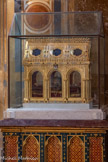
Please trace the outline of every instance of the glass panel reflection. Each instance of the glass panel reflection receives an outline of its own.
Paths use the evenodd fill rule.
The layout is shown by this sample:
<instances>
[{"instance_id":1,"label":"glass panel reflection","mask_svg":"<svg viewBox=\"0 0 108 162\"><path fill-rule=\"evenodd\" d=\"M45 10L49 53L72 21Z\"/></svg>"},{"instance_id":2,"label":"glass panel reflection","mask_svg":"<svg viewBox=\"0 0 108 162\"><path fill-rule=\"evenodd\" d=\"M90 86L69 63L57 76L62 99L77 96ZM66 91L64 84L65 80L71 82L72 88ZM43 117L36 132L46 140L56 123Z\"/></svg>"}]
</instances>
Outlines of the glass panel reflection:
<instances>
[{"instance_id":1,"label":"glass panel reflection","mask_svg":"<svg viewBox=\"0 0 108 162\"><path fill-rule=\"evenodd\" d=\"M43 97L43 79L42 74L38 71L37 71L33 73L32 76L32 97Z\"/></svg>"},{"instance_id":2,"label":"glass panel reflection","mask_svg":"<svg viewBox=\"0 0 108 162\"><path fill-rule=\"evenodd\" d=\"M51 85L50 84L51 88L51 97L62 97L62 79L61 75L58 71L54 71L51 75L50 81Z\"/></svg>"},{"instance_id":3,"label":"glass panel reflection","mask_svg":"<svg viewBox=\"0 0 108 162\"><path fill-rule=\"evenodd\" d=\"M71 73L70 76L70 97L81 97L81 76L79 72L75 71Z\"/></svg>"}]
</instances>

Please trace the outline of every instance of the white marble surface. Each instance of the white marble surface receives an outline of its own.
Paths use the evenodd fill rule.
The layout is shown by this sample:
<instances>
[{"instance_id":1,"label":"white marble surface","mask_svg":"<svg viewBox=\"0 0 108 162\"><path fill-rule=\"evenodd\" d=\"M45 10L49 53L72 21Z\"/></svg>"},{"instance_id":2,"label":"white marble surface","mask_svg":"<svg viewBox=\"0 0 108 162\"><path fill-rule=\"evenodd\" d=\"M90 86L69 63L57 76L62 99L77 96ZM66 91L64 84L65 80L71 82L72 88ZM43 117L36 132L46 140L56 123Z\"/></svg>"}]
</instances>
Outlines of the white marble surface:
<instances>
[{"instance_id":1,"label":"white marble surface","mask_svg":"<svg viewBox=\"0 0 108 162\"><path fill-rule=\"evenodd\" d=\"M4 118L8 118L23 119L49 119L72 120L103 120L105 118L105 114L103 113L101 109L89 109L89 104L34 104L30 103L32 104L24 104L24 107L22 108L16 109L11 108L4 112Z\"/></svg>"},{"instance_id":2,"label":"white marble surface","mask_svg":"<svg viewBox=\"0 0 108 162\"><path fill-rule=\"evenodd\" d=\"M78 108L83 109L89 109L91 105L90 104L86 104L85 102L85 104L81 103L24 103L23 106L23 108L33 108L34 109L35 108L40 110L41 109L53 109L51 110L55 109L59 109L61 110L64 109L62 110L67 109L80 109Z\"/></svg>"}]
</instances>

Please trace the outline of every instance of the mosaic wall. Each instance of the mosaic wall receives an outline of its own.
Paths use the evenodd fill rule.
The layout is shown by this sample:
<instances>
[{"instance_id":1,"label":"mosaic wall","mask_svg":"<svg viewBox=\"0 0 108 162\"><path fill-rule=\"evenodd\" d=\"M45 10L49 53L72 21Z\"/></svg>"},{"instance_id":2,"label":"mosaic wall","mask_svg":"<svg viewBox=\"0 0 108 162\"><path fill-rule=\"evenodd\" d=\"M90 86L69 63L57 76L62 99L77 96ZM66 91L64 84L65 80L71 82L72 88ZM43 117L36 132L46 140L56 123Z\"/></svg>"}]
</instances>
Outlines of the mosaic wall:
<instances>
[{"instance_id":1,"label":"mosaic wall","mask_svg":"<svg viewBox=\"0 0 108 162\"><path fill-rule=\"evenodd\" d=\"M105 162L105 134L103 133L96 133L98 134L90 133L83 133L61 132L44 132L40 131L42 132L17 132L9 133L7 132L3 133L4 139L3 137L4 149L4 158L13 157L17 159L14 159L14 162L21 162L23 158L24 162L29 162L31 158L33 160L31 161L40 162ZM10 161L8 160L8 162L12 162Z\"/></svg>"},{"instance_id":2,"label":"mosaic wall","mask_svg":"<svg viewBox=\"0 0 108 162\"><path fill-rule=\"evenodd\" d=\"M15 12L21 12L23 9L23 5L22 4L24 3L21 3L21 0L15 0ZM54 0L54 11L56 12L60 12L61 10L61 1L63 0ZM29 1L25 0L25 3ZM35 2L34 0L33 2ZM38 2L37 0L36 2ZM22 0L22 2L23 2L23 1ZM39 2L40 2L40 1L39 0Z\"/></svg>"},{"instance_id":3,"label":"mosaic wall","mask_svg":"<svg viewBox=\"0 0 108 162\"><path fill-rule=\"evenodd\" d=\"M91 0L76 0L75 3L75 11L101 11L103 15L104 30L105 34L105 90L106 104L108 104L108 83L107 85L108 81L108 44L107 46L108 42L108 1L106 0L95 0L97 1Z\"/></svg>"}]
</instances>

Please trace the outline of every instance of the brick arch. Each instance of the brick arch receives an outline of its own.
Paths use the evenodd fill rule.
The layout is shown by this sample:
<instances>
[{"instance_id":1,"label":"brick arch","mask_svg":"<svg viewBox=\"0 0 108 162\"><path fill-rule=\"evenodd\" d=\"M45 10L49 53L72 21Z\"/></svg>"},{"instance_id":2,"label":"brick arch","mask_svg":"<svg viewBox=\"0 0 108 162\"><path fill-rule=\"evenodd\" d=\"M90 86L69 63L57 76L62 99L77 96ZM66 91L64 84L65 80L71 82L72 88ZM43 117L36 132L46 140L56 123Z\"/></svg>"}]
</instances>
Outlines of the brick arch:
<instances>
[{"instance_id":1,"label":"brick arch","mask_svg":"<svg viewBox=\"0 0 108 162\"><path fill-rule=\"evenodd\" d=\"M39 143L35 137L33 136L29 136L29 138L28 136L24 142L23 151L23 158L28 157L26 158L30 158L30 159L25 159L24 162L29 162L31 158L32 160L33 158L35 162L39 162L39 154L40 150L39 152L40 147L39 149Z\"/></svg>"},{"instance_id":2,"label":"brick arch","mask_svg":"<svg viewBox=\"0 0 108 162\"><path fill-rule=\"evenodd\" d=\"M55 136L53 136L49 138L48 141L48 142L46 146L46 162L61 162L62 160L62 152L61 154L62 150L61 143L59 139Z\"/></svg>"},{"instance_id":3,"label":"brick arch","mask_svg":"<svg viewBox=\"0 0 108 162\"><path fill-rule=\"evenodd\" d=\"M85 162L84 158L85 160L84 155L84 145L83 141L78 137L76 136L72 138L71 139L69 143L68 150L68 162L74 162L72 161L79 162Z\"/></svg>"}]
</instances>

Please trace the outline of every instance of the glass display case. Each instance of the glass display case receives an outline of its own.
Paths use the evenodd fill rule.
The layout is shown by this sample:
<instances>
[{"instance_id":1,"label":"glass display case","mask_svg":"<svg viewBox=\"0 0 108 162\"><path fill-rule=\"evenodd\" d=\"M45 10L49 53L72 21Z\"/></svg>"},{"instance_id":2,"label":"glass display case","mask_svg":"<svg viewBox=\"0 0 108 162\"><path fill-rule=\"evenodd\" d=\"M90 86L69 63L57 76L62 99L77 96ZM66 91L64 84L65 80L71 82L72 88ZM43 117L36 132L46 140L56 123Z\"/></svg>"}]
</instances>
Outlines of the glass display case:
<instances>
[{"instance_id":1,"label":"glass display case","mask_svg":"<svg viewBox=\"0 0 108 162\"><path fill-rule=\"evenodd\" d=\"M8 107L15 108L22 107L24 103L64 103L72 104L78 103L89 104L91 108L100 108L104 103L104 38L104 34L102 20L102 16L101 12L68 12L66 13L17 13L15 14L9 35L8 44L9 44L8 71L9 82L8 89L8 99L9 103Z\"/></svg>"}]
</instances>

